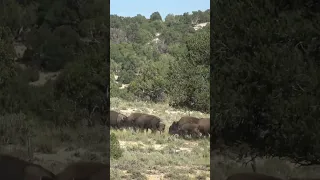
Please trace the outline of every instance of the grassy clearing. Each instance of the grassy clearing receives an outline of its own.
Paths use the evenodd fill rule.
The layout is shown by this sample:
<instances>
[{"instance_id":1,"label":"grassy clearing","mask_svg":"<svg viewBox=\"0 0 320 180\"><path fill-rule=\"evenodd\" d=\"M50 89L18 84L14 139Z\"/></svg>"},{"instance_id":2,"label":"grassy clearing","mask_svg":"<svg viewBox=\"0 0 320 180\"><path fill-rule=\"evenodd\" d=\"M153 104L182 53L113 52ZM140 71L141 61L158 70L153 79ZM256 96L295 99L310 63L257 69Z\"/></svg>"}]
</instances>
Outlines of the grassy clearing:
<instances>
[{"instance_id":1,"label":"grassy clearing","mask_svg":"<svg viewBox=\"0 0 320 180\"><path fill-rule=\"evenodd\" d=\"M299 167L296 165L289 162L285 160L281 160L277 158L268 159L264 158L258 158L256 161L256 172L267 174L284 179L287 179L288 177L309 178L320 178L320 166ZM249 163L246 167L242 162L236 161L235 162L235 158L231 158L216 152L211 159L211 164L213 167L212 176L214 180L225 180L229 176L235 173L244 172L253 172Z\"/></svg>"},{"instance_id":2,"label":"grassy clearing","mask_svg":"<svg viewBox=\"0 0 320 180\"><path fill-rule=\"evenodd\" d=\"M141 112L155 115L163 119L166 126L165 134L140 133L140 132L135 133L130 130L125 130L121 131L111 130L117 137L124 152L122 157L116 160L111 158L111 179L173 179L177 180L200 179L209 179L210 175L210 143L208 138L206 139L191 140L171 137L168 133L168 129L172 122L178 120L182 116L189 115L197 117L209 117L209 115L198 112L178 110L170 107L166 104L158 104L142 102L129 102L116 98L111 98L111 109L122 113L128 115L134 112Z\"/></svg>"}]
</instances>

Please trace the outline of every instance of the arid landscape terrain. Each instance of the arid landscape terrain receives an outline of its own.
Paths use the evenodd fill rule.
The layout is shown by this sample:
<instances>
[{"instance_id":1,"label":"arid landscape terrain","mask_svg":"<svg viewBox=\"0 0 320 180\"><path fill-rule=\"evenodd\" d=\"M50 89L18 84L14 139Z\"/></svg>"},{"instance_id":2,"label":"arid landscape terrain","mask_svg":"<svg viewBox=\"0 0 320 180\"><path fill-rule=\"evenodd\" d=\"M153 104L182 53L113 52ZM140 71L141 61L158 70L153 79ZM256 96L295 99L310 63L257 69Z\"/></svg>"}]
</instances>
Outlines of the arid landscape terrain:
<instances>
[{"instance_id":1,"label":"arid landscape terrain","mask_svg":"<svg viewBox=\"0 0 320 180\"><path fill-rule=\"evenodd\" d=\"M168 129L173 121L178 121L180 117L185 115L199 117L209 117L209 115L194 111L188 112L171 108L166 103L158 104L141 102L130 102L124 101L118 98L111 98L111 109L122 113L128 116L133 112L141 112L155 115L163 119L163 121L166 125L166 131L161 135L158 131L156 134L137 132L136 133L131 130L110 130L115 134L119 141L120 145L123 150L123 156L116 160L111 158L111 179L147 179L145 180L168 179L184 180L193 179L210 179L210 145L209 138L203 138L195 140L179 138L168 135Z\"/></svg>"}]
</instances>

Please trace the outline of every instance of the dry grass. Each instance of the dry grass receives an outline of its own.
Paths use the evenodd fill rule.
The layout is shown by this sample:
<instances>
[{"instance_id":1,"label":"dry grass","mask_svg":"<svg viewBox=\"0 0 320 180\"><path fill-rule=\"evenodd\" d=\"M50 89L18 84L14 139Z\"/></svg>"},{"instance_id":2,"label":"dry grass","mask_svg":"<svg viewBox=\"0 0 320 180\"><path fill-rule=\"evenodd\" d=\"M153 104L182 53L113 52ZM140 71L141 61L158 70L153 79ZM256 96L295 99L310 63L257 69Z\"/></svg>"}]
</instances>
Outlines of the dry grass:
<instances>
[{"instance_id":1,"label":"dry grass","mask_svg":"<svg viewBox=\"0 0 320 180\"><path fill-rule=\"evenodd\" d=\"M192 140L170 137L167 131L173 121L177 121L181 116L188 115L199 117L209 117L209 115L198 112L188 112L171 108L166 104L157 104L142 102L129 102L116 98L111 98L111 109L122 113L128 115L133 112L142 112L155 115L163 119L166 126L166 130L164 134L157 134L134 132L130 130L117 131L113 130L110 131L115 133L120 142L120 146L124 149L123 157L117 160L111 159L111 179L174 179L178 180L199 179L209 179L210 175L210 144L209 139L204 139Z\"/></svg>"},{"instance_id":2,"label":"dry grass","mask_svg":"<svg viewBox=\"0 0 320 180\"><path fill-rule=\"evenodd\" d=\"M179 111L172 108L165 104L156 104L141 102L128 102L115 98L111 98L111 107L127 115L136 108L136 111L150 113L163 118L167 126L165 134L138 133L134 133L129 130L119 131L114 131L124 151L122 157L116 160L111 159L111 179L117 180L126 179L182 179L186 180L191 179L209 179L210 171L210 162L209 139L204 139L192 140L170 137L167 132L169 126L174 120L178 120L183 115L190 115L198 117L208 117L208 115L197 112L189 112ZM106 147L110 145L107 139L108 128L99 125L91 128L80 126L76 128L55 128L51 125L35 123L38 122L22 114L13 114L0 117L0 152L13 155L21 158L27 160L31 159L34 163L39 164L55 173L59 172L66 167L68 163L80 160L102 162L109 162L109 154L106 153ZM30 147L28 140L32 141Z\"/></svg>"}]
</instances>

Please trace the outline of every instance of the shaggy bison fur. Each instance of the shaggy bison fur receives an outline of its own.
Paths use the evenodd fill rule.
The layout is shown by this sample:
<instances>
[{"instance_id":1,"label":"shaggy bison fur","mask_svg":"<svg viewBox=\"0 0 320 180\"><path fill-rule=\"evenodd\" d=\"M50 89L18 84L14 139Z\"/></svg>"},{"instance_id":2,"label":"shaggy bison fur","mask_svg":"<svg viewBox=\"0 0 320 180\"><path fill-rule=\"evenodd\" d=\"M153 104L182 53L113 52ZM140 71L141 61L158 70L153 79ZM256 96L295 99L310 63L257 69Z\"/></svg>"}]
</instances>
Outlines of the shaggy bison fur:
<instances>
[{"instance_id":1,"label":"shaggy bison fur","mask_svg":"<svg viewBox=\"0 0 320 180\"><path fill-rule=\"evenodd\" d=\"M130 117L129 115L126 121L127 126L130 127L135 127L135 120L139 117L144 115L148 115L144 113L132 113L131 115L130 113Z\"/></svg>"},{"instance_id":2,"label":"shaggy bison fur","mask_svg":"<svg viewBox=\"0 0 320 180\"><path fill-rule=\"evenodd\" d=\"M152 115L151 115L146 114L139 117L135 120L134 121L135 127L135 131L137 128L140 129L142 131L146 130L148 133L148 129L150 129L154 134L157 130L160 131L161 131L164 125L164 124L160 126L161 122L161 119L159 117Z\"/></svg>"},{"instance_id":3,"label":"shaggy bison fur","mask_svg":"<svg viewBox=\"0 0 320 180\"><path fill-rule=\"evenodd\" d=\"M195 117L189 116L183 116L183 118L182 116L178 122L178 125L181 126L186 123L190 123L197 124L198 123L200 119Z\"/></svg>"},{"instance_id":4,"label":"shaggy bison fur","mask_svg":"<svg viewBox=\"0 0 320 180\"><path fill-rule=\"evenodd\" d=\"M178 134L182 136L191 135L193 137L198 137L200 133L199 129L199 125L197 124L190 123L186 123L184 124L180 127L178 129Z\"/></svg>"},{"instance_id":5,"label":"shaggy bison fur","mask_svg":"<svg viewBox=\"0 0 320 180\"><path fill-rule=\"evenodd\" d=\"M122 129L120 128L124 127L127 117L124 115L115 111L110 111L110 127L112 127L116 129Z\"/></svg>"},{"instance_id":6,"label":"shaggy bison fur","mask_svg":"<svg viewBox=\"0 0 320 180\"><path fill-rule=\"evenodd\" d=\"M187 123L196 124L198 123L200 119L195 117L189 116L184 116L180 118L179 121L175 122L173 122L171 126L169 128L169 134L173 135L175 134L179 134L178 131L181 127L182 125Z\"/></svg>"},{"instance_id":7,"label":"shaggy bison fur","mask_svg":"<svg viewBox=\"0 0 320 180\"><path fill-rule=\"evenodd\" d=\"M207 136L210 134L210 118L201 118L198 123L199 127L199 131L200 131L202 135Z\"/></svg>"}]
</instances>

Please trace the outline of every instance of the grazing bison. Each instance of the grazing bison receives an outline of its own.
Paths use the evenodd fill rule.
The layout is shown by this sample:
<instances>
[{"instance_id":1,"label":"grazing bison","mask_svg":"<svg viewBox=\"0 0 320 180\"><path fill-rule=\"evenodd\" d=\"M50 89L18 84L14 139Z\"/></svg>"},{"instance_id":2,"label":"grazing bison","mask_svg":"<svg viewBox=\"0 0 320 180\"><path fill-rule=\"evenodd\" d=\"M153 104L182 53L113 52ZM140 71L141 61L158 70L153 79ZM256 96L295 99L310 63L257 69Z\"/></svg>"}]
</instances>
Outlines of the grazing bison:
<instances>
[{"instance_id":1,"label":"grazing bison","mask_svg":"<svg viewBox=\"0 0 320 180\"><path fill-rule=\"evenodd\" d=\"M198 123L199 127L199 131L200 131L202 135L207 136L210 134L210 118L201 118Z\"/></svg>"},{"instance_id":2,"label":"grazing bison","mask_svg":"<svg viewBox=\"0 0 320 180\"><path fill-rule=\"evenodd\" d=\"M116 129L121 129L125 124L127 117L124 115L115 111L110 111L110 127L112 127Z\"/></svg>"},{"instance_id":3,"label":"grazing bison","mask_svg":"<svg viewBox=\"0 0 320 180\"><path fill-rule=\"evenodd\" d=\"M197 124L198 123L200 119L195 117L189 116L184 116L183 118L182 116L178 122L178 126L181 126L186 123L190 123Z\"/></svg>"},{"instance_id":4,"label":"grazing bison","mask_svg":"<svg viewBox=\"0 0 320 180\"><path fill-rule=\"evenodd\" d=\"M195 117L189 116L183 116L185 117L181 117L179 121L175 122L173 122L171 126L169 128L169 134L173 135L176 134L180 134L178 133L179 129L185 124L188 123L195 124L199 124L197 123L201 120L200 119Z\"/></svg>"},{"instance_id":5,"label":"grazing bison","mask_svg":"<svg viewBox=\"0 0 320 180\"><path fill-rule=\"evenodd\" d=\"M198 124L187 123L183 124L180 128L179 126L177 133L178 131L178 134L182 136L191 135L193 137L198 137L200 133L199 129L199 125Z\"/></svg>"},{"instance_id":6,"label":"grazing bison","mask_svg":"<svg viewBox=\"0 0 320 180\"><path fill-rule=\"evenodd\" d=\"M179 127L178 122L173 122L171 126L169 128L169 134L171 135L178 134L178 131Z\"/></svg>"},{"instance_id":7,"label":"grazing bison","mask_svg":"<svg viewBox=\"0 0 320 180\"><path fill-rule=\"evenodd\" d=\"M135 128L135 120L139 117L144 115L148 115L144 113L132 113L131 115L130 113L130 117L129 115L126 121L126 125L129 127L131 127Z\"/></svg>"},{"instance_id":8,"label":"grazing bison","mask_svg":"<svg viewBox=\"0 0 320 180\"><path fill-rule=\"evenodd\" d=\"M104 180L105 178L106 177L110 175L110 166L106 164L95 162L77 162L69 165L61 172L56 176L56 180Z\"/></svg>"},{"instance_id":9,"label":"grazing bison","mask_svg":"<svg viewBox=\"0 0 320 180\"><path fill-rule=\"evenodd\" d=\"M155 130L161 131L161 128L163 128L164 123L160 128L161 120L159 117L152 115L151 115L146 114L139 117L135 120L134 121L135 127L135 131L137 127L139 129L142 131L146 130L148 133L148 129L149 129L154 133L157 131Z\"/></svg>"},{"instance_id":10,"label":"grazing bison","mask_svg":"<svg viewBox=\"0 0 320 180\"><path fill-rule=\"evenodd\" d=\"M276 177L270 176L264 174L256 173L236 173L238 174L234 174L228 177L227 180L283 180L281 179Z\"/></svg>"},{"instance_id":11,"label":"grazing bison","mask_svg":"<svg viewBox=\"0 0 320 180\"><path fill-rule=\"evenodd\" d=\"M16 180L53 180L55 179L55 175L53 173L39 165L34 164L15 157L7 155L0 155L0 179L7 180L5 179Z\"/></svg>"}]
</instances>

